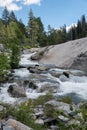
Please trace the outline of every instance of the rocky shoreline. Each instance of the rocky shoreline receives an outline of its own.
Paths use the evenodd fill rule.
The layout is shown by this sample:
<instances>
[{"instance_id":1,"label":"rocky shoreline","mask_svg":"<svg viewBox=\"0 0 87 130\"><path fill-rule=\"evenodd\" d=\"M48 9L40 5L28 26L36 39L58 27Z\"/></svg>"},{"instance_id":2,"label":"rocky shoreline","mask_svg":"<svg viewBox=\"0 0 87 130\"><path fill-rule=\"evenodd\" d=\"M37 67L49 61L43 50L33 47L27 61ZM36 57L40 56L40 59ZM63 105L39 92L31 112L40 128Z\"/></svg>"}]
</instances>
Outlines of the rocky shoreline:
<instances>
[{"instance_id":1,"label":"rocky shoreline","mask_svg":"<svg viewBox=\"0 0 87 130\"><path fill-rule=\"evenodd\" d=\"M77 104L72 103L71 99L68 97L63 98L60 100L59 100L55 98L50 94L47 94L47 95L39 97L38 99L32 100L28 100L24 103L20 105L13 107L14 106L10 106L10 110L8 106L9 105L3 104L5 105L0 105L0 112L2 116L2 118L0 121L0 129L3 130L63 130L61 129L71 130L75 129L78 130L82 128L83 128L83 124L85 129L86 127L87 129L86 121L87 117L86 112L87 103L85 102L80 102L80 103L76 105ZM21 119L22 123L20 121L19 119ZM23 112L25 113L21 113L20 112ZM28 120L29 118L29 122ZM18 119L19 121L17 121ZM33 125L32 123L33 121ZM24 114L26 115L23 115Z\"/></svg>"},{"instance_id":2,"label":"rocky shoreline","mask_svg":"<svg viewBox=\"0 0 87 130\"><path fill-rule=\"evenodd\" d=\"M26 55L27 63L23 54L22 56L23 60L18 68L14 70L11 70L8 74L8 82L7 84L3 83L1 83L0 93L2 96L1 98L3 101L0 105L0 129L3 130L64 130L62 129L71 130L75 130L86 129L87 127L86 123L87 119L87 103L84 98L81 98L80 101L76 103L77 102L73 102L72 97L66 94L76 93L78 97L82 97L84 93L86 97L86 93L83 92L86 91L86 87L87 75L84 71L68 69L61 69L57 66L54 64L38 64L37 62L33 63L34 62L29 62L31 58L31 60L40 60L41 58L44 54L43 52L48 50L50 49L46 48L42 50L24 50L24 54L30 54L30 55L30 56ZM7 92L7 96L11 97L12 102L6 103L4 102L3 97L4 91ZM31 55L31 54L36 51L38 52L33 55ZM82 55L78 57L85 57L83 53ZM60 97L58 97L58 94L60 94ZM83 103L81 100L84 99ZM25 61L26 63L22 62ZM30 96L33 95L32 97ZM38 96L35 95L40 95Z\"/></svg>"}]
</instances>

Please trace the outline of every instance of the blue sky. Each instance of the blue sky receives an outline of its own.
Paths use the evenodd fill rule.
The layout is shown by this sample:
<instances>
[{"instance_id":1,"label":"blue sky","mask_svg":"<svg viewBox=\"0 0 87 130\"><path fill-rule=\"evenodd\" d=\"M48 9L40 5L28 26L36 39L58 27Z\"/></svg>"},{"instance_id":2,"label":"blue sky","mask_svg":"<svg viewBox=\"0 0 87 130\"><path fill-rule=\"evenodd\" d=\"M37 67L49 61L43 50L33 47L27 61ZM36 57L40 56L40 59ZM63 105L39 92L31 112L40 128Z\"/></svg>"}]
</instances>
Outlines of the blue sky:
<instances>
[{"instance_id":1,"label":"blue sky","mask_svg":"<svg viewBox=\"0 0 87 130\"><path fill-rule=\"evenodd\" d=\"M15 13L18 19L20 19L21 18L24 24L27 25L28 19L28 15L30 8L32 8L34 15L34 16L39 17L41 17L41 19L44 25L45 29L47 29L47 26L50 25L54 28L58 28L64 25L65 23L67 27L68 26L72 24L72 23L76 23L78 19L80 19L83 14L87 17L87 0L0 0L0 17L2 13L4 7L7 6L8 10L11 11L9 10L14 10Z\"/></svg>"}]
</instances>

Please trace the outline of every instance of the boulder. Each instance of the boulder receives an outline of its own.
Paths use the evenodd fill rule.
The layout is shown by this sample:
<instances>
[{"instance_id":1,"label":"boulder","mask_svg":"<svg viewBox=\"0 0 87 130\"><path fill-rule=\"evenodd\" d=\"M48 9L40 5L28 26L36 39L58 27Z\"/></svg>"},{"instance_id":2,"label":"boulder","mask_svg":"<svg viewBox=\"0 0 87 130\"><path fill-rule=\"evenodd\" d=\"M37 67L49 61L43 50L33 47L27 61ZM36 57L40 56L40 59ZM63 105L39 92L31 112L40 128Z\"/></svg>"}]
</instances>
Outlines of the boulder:
<instances>
[{"instance_id":1,"label":"boulder","mask_svg":"<svg viewBox=\"0 0 87 130\"><path fill-rule=\"evenodd\" d=\"M50 74L55 77L58 78L62 75L62 72L52 71L50 71Z\"/></svg>"},{"instance_id":2,"label":"boulder","mask_svg":"<svg viewBox=\"0 0 87 130\"><path fill-rule=\"evenodd\" d=\"M73 111L70 109L70 105L66 103L57 101L55 100L51 100L45 103L45 105L48 105L49 104L53 106L55 110L59 111L63 111L63 112L68 114L69 113ZM74 112L76 108L72 105L72 108Z\"/></svg>"},{"instance_id":3,"label":"boulder","mask_svg":"<svg viewBox=\"0 0 87 130\"><path fill-rule=\"evenodd\" d=\"M69 68L74 69L78 69L83 71L87 73L87 37L85 38L83 38L67 42L66 43L57 45L49 46L47 50L45 50L44 54L40 60L39 59L39 63L49 64L53 64L53 63L60 68L64 68L69 69Z\"/></svg>"},{"instance_id":4,"label":"boulder","mask_svg":"<svg viewBox=\"0 0 87 130\"><path fill-rule=\"evenodd\" d=\"M50 126L51 125L56 125L58 123L57 120L51 117L48 118L44 120L44 124L46 124Z\"/></svg>"},{"instance_id":5,"label":"boulder","mask_svg":"<svg viewBox=\"0 0 87 130\"><path fill-rule=\"evenodd\" d=\"M80 125L80 121L76 120L77 119L73 119L71 120L66 124L71 125Z\"/></svg>"},{"instance_id":6,"label":"boulder","mask_svg":"<svg viewBox=\"0 0 87 130\"><path fill-rule=\"evenodd\" d=\"M6 126L4 127L8 126L7 127L11 126L13 129L8 129L11 130L33 130L33 129L23 124L18 121L11 119L10 119L6 121ZM5 130L7 130L6 128Z\"/></svg>"},{"instance_id":7,"label":"boulder","mask_svg":"<svg viewBox=\"0 0 87 130\"><path fill-rule=\"evenodd\" d=\"M68 79L65 75L62 74L59 78L62 82L69 81L69 77Z\"/></svg>"},{"instance_id":8,"label":"boulder","mask_svg":"<svg viewBox=\"0 0 87 130\"><path fill-rule=\"evenodd\" d=\"M38 92L49 92L47 91L54 92L55 93L59 91L60 84L57 82L53 83L49 82L44 82L46 83L42 84L40 88L38 88Z\"/></svg>"},{"instance_id":9,"label":"boulder","mask_svg":"<svg viewBox=\"0 0 87 130\"><path fill-rule=\"evenodd\" d=\"M65 75L68 79L69 77L69 73L65 71L64 70L63 75Z\"/></svg>"},{"instance_id":10,"label":"boulder","mask_svg":"<svg viewBox=\"0 0 87 130\"><path fill-rule=\"evenodd\" d=\"M29 88L33 89L37 89L39 87L33 82L35 81L30 81L29 84Z\"/></svg>"},{"instance_id":11,"label":"boulder","mask_svg":"<svg viewBox=\"0 0 87 130\"><path fill-rule=\"evenodd\" d=\"M23 87L20 87L16 85L10 85L8 89L8 91L11 95L13 97L18 97L16 98L22 97L26 97L26 95L25 91Z\"/></svg>"},{"instance_id":12,"label":"boulder","mask_svg":"<svg viewBox=\"0 0 87 130\"><path fill-rule=\"evenodd\" d=\"M44 125L44 121L41 119L36 119L35 122L35 124L42 125Z\"/></svg>"},{"instance_id":13,"label":"boulder","mask_svg":"<svg viewBox=\"0 0 87 130\"><path fill-rule=\"evenodd\" d=\"M59 130L60 128L59 127L55 125L51 125L50 128L52 130Z\"/></svg>"},{"instance_id":14,"label":"boulder","mask_svg":"<svg viewBox=\"0 0 87 130\"><path fill-rule=\"evenodd\" d=\"M31 56L31 60L40 60L42 56L43 56L46 49L47 48L42 48L38 50L38 52Z\"/></svg>"},{"instance_id":15,"label":"boulder","mask_svg":"<svg viewBox=\"0 0 87 130\"><path fill-rule=\"evenodd\" d=\"M34 65L30 66L27 68L30 72L31 73L38 73L39 74L43 72L47 72L50 68L56 67L53 65L46 65L42 64L44 65Z\"/></svg>"},{"instance_id":16,"label":"boulder","mask_svg":"<svg viewBox=\"0 0 87 130\"><path fill-rule=\"evenodd\" d=\"M69 120L70 119L62 115L59 115L58 118L59 119L64 122L68 122Z\"/></svg>"}]
</instances>

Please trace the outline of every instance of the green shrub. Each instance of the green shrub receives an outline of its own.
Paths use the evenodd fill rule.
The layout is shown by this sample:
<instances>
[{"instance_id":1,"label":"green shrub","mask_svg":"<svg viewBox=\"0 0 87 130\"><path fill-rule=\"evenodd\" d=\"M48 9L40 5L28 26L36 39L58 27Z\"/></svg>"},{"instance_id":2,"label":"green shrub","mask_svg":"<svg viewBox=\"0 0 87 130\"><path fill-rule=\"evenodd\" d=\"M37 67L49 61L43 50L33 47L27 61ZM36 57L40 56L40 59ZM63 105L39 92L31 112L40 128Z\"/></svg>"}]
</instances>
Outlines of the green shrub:
<instances>
[{"instance_id":1,"label":"green shrub","mask_svg":"<svg viewBox=\"0 0 87 130\"><path fill-rule=\"evenodd\" d=\"M2 53L0 53L0 81L3 81L6 76L9 69L10 69L9 60L8 56L6 54Z\"/></svg>"},{"instance_id":2,"label":"green shrub","mask_svg":"<svg viewBox=\"0 0 87 130\"><path fill-rule=\"evenodd\" d=\"M58 115L57 112L51 104L46 104L45 109L45 113L47 117L52 117L56 119Z\"/></svg>"},{"instance_id":3,"label":"green shrub","mask_svg":"<svg viewBox=\"0 0 87 130\"><path fill-rule=\"evenodd\" d=\"M70 96L67 96L63 97L59 100L65 103L72 104L72 98Z\"/></svg>"},{"instance_id":4,"label":"green shrub","mask_svg":"<svg viewBox=\"0 0 87 130\"><path fill-rule=\"evenodd\" d=\"M10 65L12 69L14 69L18 67L19 66L20 54L20 49L18 45L14 44L13 44L11 48L12 51L10 61Z\"/></svg>"},{"instance_id":5,"label":"green shrub","mask_svg":"<svg viewBox=\"0 0 87 130\"><path fill-rule=\"evenodd\" d=\"M34 100L34 103L35 107L37 105L45 105L43 104L50 100L53 99L54 99L54 97L51 93L47 93L46 95L41 96L37 99Z\"/></svg>"}]
</instances>

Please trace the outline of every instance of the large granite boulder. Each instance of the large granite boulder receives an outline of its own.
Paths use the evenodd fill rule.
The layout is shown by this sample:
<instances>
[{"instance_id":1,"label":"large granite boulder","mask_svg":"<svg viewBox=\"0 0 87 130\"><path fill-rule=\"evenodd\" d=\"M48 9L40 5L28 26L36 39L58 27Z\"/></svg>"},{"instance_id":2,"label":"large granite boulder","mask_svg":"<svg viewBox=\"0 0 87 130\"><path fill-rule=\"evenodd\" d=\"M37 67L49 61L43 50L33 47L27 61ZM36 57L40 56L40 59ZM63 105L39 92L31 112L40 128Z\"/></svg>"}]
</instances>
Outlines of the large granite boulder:
<instances>
[{"instance_id":1,"label":"large granite boulder","mask_svg":"<svg viewBox=\"0 0 87 130\"><path fill-rule=\"evenodd\" d=\"M39 61L39 63L49 64L53 64L53 63L57 66L61 68L65 68L70 69L68 68L74 69L78 69L86 72L87 74L87 37L85 38L79 39L67 42L63 44L56 45L50 46L49 45L48 50L45 51L43 56L42 57Z\"/></svg>"}]
</instances>

